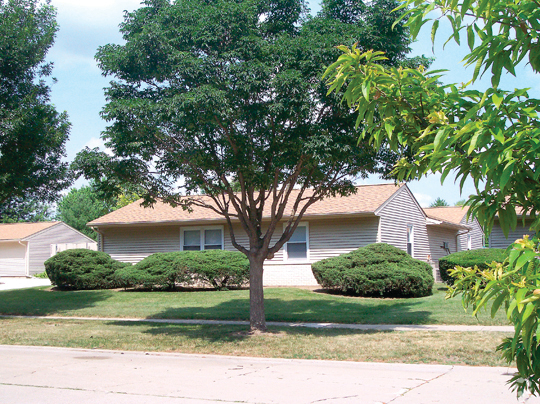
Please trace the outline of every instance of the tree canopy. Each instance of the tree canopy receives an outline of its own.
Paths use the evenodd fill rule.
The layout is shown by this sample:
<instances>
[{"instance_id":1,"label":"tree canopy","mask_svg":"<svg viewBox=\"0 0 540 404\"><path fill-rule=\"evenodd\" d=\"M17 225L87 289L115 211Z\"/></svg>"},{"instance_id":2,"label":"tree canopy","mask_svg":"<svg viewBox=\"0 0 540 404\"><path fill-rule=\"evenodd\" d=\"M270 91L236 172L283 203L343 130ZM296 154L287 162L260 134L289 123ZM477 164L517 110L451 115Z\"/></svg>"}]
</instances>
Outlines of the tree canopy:
<instances>
[{"instance_id":1,"label":"tree canopy","mask_svg":"<svg viewBox=\"0 0 540 404\"><path fill-rule=\"evenodd\" d=\"M491 86L484 91L472 90L466 85L441 85L441 72L418 69L388 69L383 64L386 59L383 53L354 47L341 47L343 54L327 71L332 91L345 87L344 99L358 110L358 123L364 123L364 135L377 148L388 143L393 150L408 149L412 155L396 164L394 172L401 179L417 178L430 172L442 172L442 180L455 175L462 187L467 178L473 178L477 193L468 198L469 215L476 215L488 231L497 219L506 235L517 226L519 216L533 218L532 229L540 233L540 124L539 120L540 100L530 97L526 89L505 90L499 87L502 72L515 75L518 63L527 62L534 74L540 73L540 8L537 0L435 0L431 1L407 0L399 8L403 13L399 20L405 20L413 38L417 37L422 26L430 22L432 41L437 34L440 20L447 20L451 29L450 39L460 43L462 34L466 34L469 51L463 62L476 66L470 80L474 82L481 74L491 72ZM461 295L464 306L472 306L475 314L490 302L492 316L503 306L515 329L514 337L507 339L497 348L508 362L516 361L518 373L509 381L520 396L527 388L534 394L540 394L540 343L538 333L538 316L540 305L539 270L540 239L529 240L526 236L509 247L507 260L500 264L494 263L487 269L457 267L451 274L456 279L448 296Z\"/></svg>"},{"instance_id":2,"label":"tree canopy","mask_svg":"<svg viewBox=\"0 0 540 404\"><path fill-rule=\"evenodd\" d=\"M55 11L48 1L28 0L0 0L0 91L0 207L8 206L18 200L25 199L47 202L56 200L59 192L71 184L67 164L62 162L70 125L66 113L58 113L50 102L49 96L50 90L44 79L51 75L52 64L44 62L46 54L53 44L56 31Z\"/></svg>"},{"instance_id":3,"label":"tree canopy","mask_svg":"<svg viewBox=\"0 0 540 404\"><path fill-rule=\"evenodd\" d=\"M88 227L87 223L137 200L139 196L129 189L122 189L121 193L113 196L104 194L94 182L91 183L78 189L74 188L66 195L61 198L57 205L56 219L62 221L91 238L97 239L97 235L95 231Z\"/></svg>"},{"instance_id":4,"label":"tree canopy","mask_svg":"<svg viewBox=\"0 0 540 404\"><path fill-rule=\"evenodd\" d=\"M180 0L173 3L166 0L147 0L140 9L126 15L121 27L125 45L105 45L98 50L97 59L104 74L116 78L106 90L107 103L102 116L110 123L103 136L114 157L88 150L79 153L75 166L94 178L108 180L100 182L105 187L124 182L142 184L146 203L151 204L158 198L174 205L195 205L214 210L227 221L233 246L250 258L251 329L265 330L262 282L264 260L278 251L291 236L307 208L327 196L354 192L353 179L372 173L385 172L396 160L392 153L375 151L363 142L359 145L350 108L340 102L340 96L328 95L321 77L325 66L338 56L335 46L343 41L350 45L359 42L366 48L376 48L388 52L387 66L404 63L409 41L401 24L393 30L390 12L397 4L390 0L376 0L368 5L344 0L324 1L319 15L310 17L304 0L207 0ZM238 221L249 242L240 244L231 224ZM280 221L285 221L285 229L274 244L271 240ZM270 208L270 219L263 224L263 210ZM203 192L212 202L195 196Z\"/></svg>"},{"instance_id":5,"label":"tree canopy","mask_svg":"<svg viewBox=\"0 0 540 404\"><path fill-rule=\"evenodd\" d=\"M0 222L3 223L30 222L35 222L48 221L53 219L54 213L53 207L51 205L30 199L12 198L7 203L0 207Z\"/></svg>"}]
</instances>

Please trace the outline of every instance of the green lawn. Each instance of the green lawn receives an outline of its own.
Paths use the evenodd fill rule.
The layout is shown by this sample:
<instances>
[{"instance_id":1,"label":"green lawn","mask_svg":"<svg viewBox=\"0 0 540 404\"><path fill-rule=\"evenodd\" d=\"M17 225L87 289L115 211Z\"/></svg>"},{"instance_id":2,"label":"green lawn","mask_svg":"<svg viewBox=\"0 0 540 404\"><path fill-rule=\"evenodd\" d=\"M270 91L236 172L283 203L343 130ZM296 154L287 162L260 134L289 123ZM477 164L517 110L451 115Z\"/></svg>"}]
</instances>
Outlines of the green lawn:
<instances>
[{"instance_id":1,"label":"green lawn","mask_svg":"<svg viewBox=\"0 0 540 404\"><path fill-rule=\"evenodd\" d=\"M507 334L500 333L424 332L420 331L392 332L327 329L317 330L307 329L270 327L270 333L252 336L245 335L246 326L157 324L149 323L133 323L118 321L94 321L39 319L0 319L0 344L48 346L106 349L229 355L240 356L311 359L387 362L398 363L423 363L452 365L456 364L478 366L506 366L495 348Z\"/></svg>"},{"instance_id":2,"label":"green lawn","mask_svg":"<svg viewBox=\"0 0 540 404\"><path fill-rule=\"evenodd\" d=\"M25 315L49 315L128 318L210 319L249 320L249 292L245 290L225 291L171 292L93 291L52 291L48 288L35 288L0 292L0 314ZM481 313L477 319L464 312L460 299L445 300L445 286L437 285L432 296L412 299L384 299L349 297L325 294L304 289L288 288L265 288L266 317L269 321L314 322L412 324L508 325L506 318L500 312L495 319L491 319L487 313Z\"/></svg>"}]
</instances>

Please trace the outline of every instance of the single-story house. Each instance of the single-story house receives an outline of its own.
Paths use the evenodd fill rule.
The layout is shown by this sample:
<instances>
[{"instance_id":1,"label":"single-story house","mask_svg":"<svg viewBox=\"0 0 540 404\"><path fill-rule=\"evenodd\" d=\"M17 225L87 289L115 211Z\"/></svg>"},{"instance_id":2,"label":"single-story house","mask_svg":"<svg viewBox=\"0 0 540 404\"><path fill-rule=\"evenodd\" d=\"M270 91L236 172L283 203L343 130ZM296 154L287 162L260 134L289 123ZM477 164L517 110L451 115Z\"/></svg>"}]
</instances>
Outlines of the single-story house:
<instances>
[{"instance_id":1,"label":"single-story house","mask_svg":"<svg viewBox=\"0 0 540 404\"><path fill-rule=\"evenodd\" d=\"M518 220L517 225L515 230L510 230L507 238L505 236L500 225L498 216L495 217L493 227L489 236L489 248L501 248L505 249L517 240L523 238L525 235L534 236L535 232L530 229L533 220L527 214L523 219L523 214L521 210L516 210L516 215ZM524 218L525 222L523 222Z\"/></svg>"},{"instance_id":2,"label":"single-story house","mask_svg":"<svg viewBox=\"0 0 540 404\"><path fill-rule=\"evenodd\" d=\"M0 224L0 276L29 276L44 272L44 262L55 253L64 244L71 244L75 247L98 249L95 241L62 222L55 221L51 222L23 223Z\"/></svg>"},{"instance_id":3,"label":"single-story house","mask_svg":"<svg viewBox=\"0 0 540 404\"><path fill-rule=\"evenodd\" d=\"M473 230L469 224L437 216L429 217L416 200L406 184L359 185L355 194L344 197L332 197L315 203L306 212L291 240L271 259L265 262L264 285L317 285L311 271L311 263L348 252L371 243L384 242L395 246L424 261L434 263L442 256L457 250L457 237ZM211 210L194 206L191 212L159 202L151 208L143 208L138 201L88 223L98 234L98 248L120 261L135 263L154 253L187 250L217 249L234 250L230 238L228 226L224 218ZM237 241L244 246L248 240L239 223L233 223L233 228ZM471 248L481 248L481 242L474 242ZM280 235L277 230L274 236L276 241ZM269 212L265 212L264 217L269 217Z\"/></svg>"}]
</instances>

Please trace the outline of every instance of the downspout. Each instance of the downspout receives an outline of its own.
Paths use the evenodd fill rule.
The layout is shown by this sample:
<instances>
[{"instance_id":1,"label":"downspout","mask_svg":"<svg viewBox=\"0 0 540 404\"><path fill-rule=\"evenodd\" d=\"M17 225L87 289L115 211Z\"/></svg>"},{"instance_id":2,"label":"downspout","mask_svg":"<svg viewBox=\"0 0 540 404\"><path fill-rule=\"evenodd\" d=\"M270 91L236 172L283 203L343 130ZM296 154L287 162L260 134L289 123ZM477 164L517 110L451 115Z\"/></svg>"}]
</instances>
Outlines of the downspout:
<instances>
[{"instance_id":1,"label":"downspout","mask_svg":"<svg viewBox=\"0 0 540 404\"><path fill-rule=\"evenodd\" d=\"M99 231L97 227L95 227L91 226L92 229L98 233L98 244L97 242L98 247L98 251L103 251L103 242L104 238L103 233Z\"/></svg>"},{"instance_id":2,"label":"downspout","mask_svg":"<svg viewBox=\"0 0 540 404\"><path fill-rule=\"evenodd\" d=\"M470 233L471 229L469 229L464 232L465 233L460 233L458 232L455 237L456 237L456 252L458 252L459 240L459 236L464 235Z\"/></svg>"},{"instance_id":3,"label":"downspout","mask_svg":"<svg viewBox=\"0 0 540 404\"><path fill-rule=\"evenodd\" d=\"M29 242L26 242L26 244L23 244L21 240L18 240L18 243L26 248L25 259L25 275L26 277L30 277L29 270Z\"/></svg>"}]
</instances>

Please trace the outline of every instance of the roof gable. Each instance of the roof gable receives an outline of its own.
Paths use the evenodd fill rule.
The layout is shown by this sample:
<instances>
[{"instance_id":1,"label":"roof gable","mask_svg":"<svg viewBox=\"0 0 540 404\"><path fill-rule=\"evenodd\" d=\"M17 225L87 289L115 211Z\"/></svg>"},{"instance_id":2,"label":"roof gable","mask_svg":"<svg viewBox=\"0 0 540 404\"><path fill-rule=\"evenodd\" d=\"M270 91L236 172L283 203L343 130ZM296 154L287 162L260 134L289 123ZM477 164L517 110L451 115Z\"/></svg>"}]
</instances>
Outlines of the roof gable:
<instances>
[{"instance_id":1,"label":"roof gable","mask_svg":"<svg viewBox=\"0 0 540 404\"><path fill-rule=\"evenodd\" d=\"M166 203L158 202L151 208L144 208L140 206L140 200L88 223L89 226L122 224L200 221L224 220L223 216L209 209L194 206L191 212L178 207L174 208ZM354 195L330 197L315 203L306 210L304 217L317 216L365 214L374 214L379 207L402 187L402 185L388 184L366 185L357 186L357 191ZM289 199L289 203L285 212L290 212L295 200L296 189ZM271 201L267 201L263 215L264 218L269 218ZM203 199L207 204L212 200L206 195L192 197Z\"/></svg>"},{"instance_id":2,"label":"roof gable","mask_svg":"<svg viewBox=\"0 0 540 404\"><path fill-rule=\"evenodd\" d=\"M21 240L29 237L39 232L43 231L60 223L62 223L58 221L51 222L22 223L0 224L0 240Z\"/></svg>"}]
</instances>

